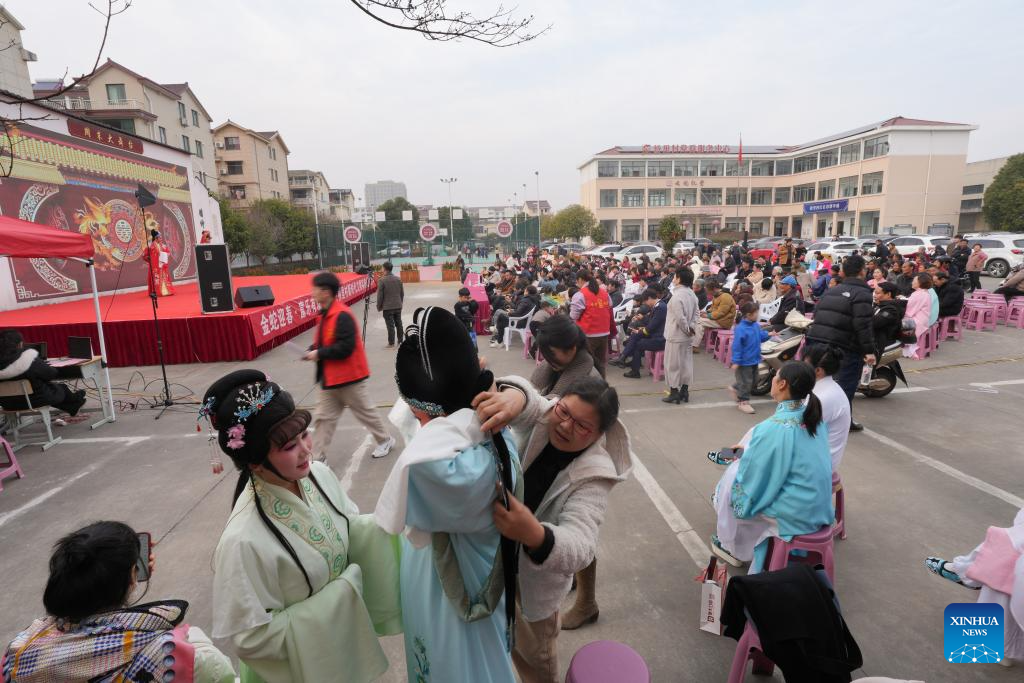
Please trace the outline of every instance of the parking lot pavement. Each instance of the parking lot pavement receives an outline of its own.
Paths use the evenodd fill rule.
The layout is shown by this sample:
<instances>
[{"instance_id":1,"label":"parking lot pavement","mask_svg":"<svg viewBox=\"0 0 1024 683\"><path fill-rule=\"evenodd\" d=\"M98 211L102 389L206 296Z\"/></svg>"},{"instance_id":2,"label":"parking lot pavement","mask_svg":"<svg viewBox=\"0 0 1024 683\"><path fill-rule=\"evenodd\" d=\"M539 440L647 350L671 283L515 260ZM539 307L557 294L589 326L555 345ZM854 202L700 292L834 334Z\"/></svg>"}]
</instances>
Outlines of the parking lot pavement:
<instances>
[{"instance_id":1,"label":"parking lot pavement","mask_svg":"<svg viewBox=\"0 0 1024 683\"><path fill-rule=\"evenodd\" d=\"M963 341L944 343L932 359L904 363L911 384L882 399L855 399L855 413L868 429L851 437L841 470L846 489L848 540L836 542L836 588L852 631L864 654L863 674L936 681L1018 681L1022 672L996 665L964 667L945 663L942 657L942 611L949 602L973 602L978 595L927 573L922 564L927 555L951 556L968 551L982 539L988 526L1008 526L1024 498L1024 448L1021 444L1019 410L1024 392L1024 331L1000 327L994 332L965 332ZM698 631L699 587L694 581L716 523L709 497L722 470L706 461L704 453L732 443L775 408L770 401L755 402L756 416L740 414L724 393L732 373L708 356L697 356L691 404L673 407L659 402L664 387L647 376L637 381L609 374L622 399L622 418L630 431L638 462L637 475L614 490L599 546L598 589L601 617L597 624L560 636L563 670L577 647L604 637L628 642L646 658L656 681L718 681L726 677L735 642ZM49 549L60 535L97 518L121 519L157 538L157 567L146 599L175 597L190 600L189 622L209 629L211 618L212 553L229 511L234 474L211 476L205 435L196 431L195 405L177 406L159 420L145 407L121 414L116 423L91 432L85 423L60 428L66 442L44 453L28 447L18 453L27 478L5 481L0 501L0 571L5 578L0 604L0 639L8 639L42 613L41 598ZM316 400L311 367L299 361L294 345L284 345L250 363L173 366L167 369L173 381L198 396L220 375L246 365L264 369L308 407ZM349 416L344 416L329 464L350 486L350 494L364 512L371 510L394 458L371 460L361 448L367 432ZM384 324L374 311L369 322L370 395L384 413L395 398L391 351L384 349ZM406 317L421 305L452 306L457 285L432 283L407 288ZM482 348L496 374L529 374L533 364L523 359L518 340L512 350ZM382 681L405 681L401 637L384 639L393 666ZM112 370L114 385L126 386L131 369ZM147 380L158 377L159 368L139 368ZM294 341L308 344L310 332Z\"/></svg>"}]
</instances>

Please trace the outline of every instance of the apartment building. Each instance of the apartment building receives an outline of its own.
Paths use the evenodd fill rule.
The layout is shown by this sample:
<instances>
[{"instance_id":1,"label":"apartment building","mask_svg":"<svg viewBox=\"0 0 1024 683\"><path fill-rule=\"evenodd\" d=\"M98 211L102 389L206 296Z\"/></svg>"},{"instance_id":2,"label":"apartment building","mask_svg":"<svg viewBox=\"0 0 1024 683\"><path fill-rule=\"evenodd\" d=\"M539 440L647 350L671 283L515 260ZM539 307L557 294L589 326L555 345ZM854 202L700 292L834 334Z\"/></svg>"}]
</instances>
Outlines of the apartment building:
<instances>
[{"instance_id":1,"label":"apartment building","mask_svg":"<svg viewBox=\"0 0 1024 683\"><path fill-rule=\"evenodd\" d=\"M365 206L372 210L374 210L382 204L391 199L398 197L406 198L408 197L405 183L389 180L382 180L374 183L369 183L365 185Z\"/></svg>"},{"instance_id":2,"label":"apartment building","mask_svg":"<svg viewBox=\"0 0 1024 683\"><path fill-rule=\"evenodd\" d=\"M532 200L526 200L520 210L528 217L532 218L538 216L538 201ZM539 210L540 215L547 215L551 213L551 204L546 200L539 200L540 212Z\"/></svg>"},{"instance_id":3,"label":"apartment building","mask_svg":"<svg viewBox=\"0 0 1024 683\"><path fill-rule=\"evenodd\" d=\"M211 191L217 190L211 117L187 82L162 84L135 72L109 58L98 67L94 74L65 93L57 94L65 85L61 79L40 80L32 86L35 97L46 97L46 104L140 137L181 149L191 155L193 174Z\"/></svg>"},{"instance_id":4,"label":"apartment building","mask_svg":"<svg viewBox=\"0 0 1024 683\"><path fill-rule=\"evenodd\" d=\"M640 146L617 146L598 153L578 167L581 177L581 203L595 213L609 240L656 239L661 218L675 215L691 238L723 231L808 238L875 233L885 227L899 226L905 232L925 233L932 226L958 226L969 136L976 126L896 117L799 145L742 146L714 144L647 144Z\"/></svg>"},{"instance_id":5,"label":"apartment building","mask_svg":"<svg viewBox=\"0 0 1024 683\"><path fill-rule=\"evenodd\" d=\"M347 223L352 221L355 210L355 195L351 189L330 189L329 192L330 219Z\"/></svg>"},{"instance_id":6,"label":"apartment building","mask_svg":"<svg viewBox=\"0 0 1024 683\"><path fill-rule=\"evenodd\" d=\"M293 205L315 213L322 218L330 217L330 190L328 181L322 172L310 170L288 170L289 199Z\"/></svg>"},{"instance_id":7,"label":"apartment building","mask_svg":"<svg viewBox=\"0 0 1024 683\"><path fill-rule=\"evenodd\" d=\"M0 45L4 46L0 53L0 89L25 98L33 97L33 91L27 63L37 61L37 56L24 48L21 37L21 33L25 28L4 6L0 4Z\"/></svg>"},{"instance_id":8,"label":"apartment building","mask_svg":"<svg viewBox=\"0 0 1024 683\"><path fill-rule=\"evenodd\" d=\"M982 232L990 230L982 212L985 191L1005 164L1009 157L1002 157L993 159L983 160L967 163L963 181L959 227L960 232Z\"/></svg>"},{"instance_id":9,"label":"apartment building","mask_svg":"<svg viewBox=\"0 0 1024 683\"><path fill-rule=\"evenodd\" d=\"M288 201L290 197L287 161L289 150L278 131L254 131L229 120L214 129L217 173L219 194L228 198L232 208L245 208L257 200L274 198Z\"/></svg>"}]
</instances>

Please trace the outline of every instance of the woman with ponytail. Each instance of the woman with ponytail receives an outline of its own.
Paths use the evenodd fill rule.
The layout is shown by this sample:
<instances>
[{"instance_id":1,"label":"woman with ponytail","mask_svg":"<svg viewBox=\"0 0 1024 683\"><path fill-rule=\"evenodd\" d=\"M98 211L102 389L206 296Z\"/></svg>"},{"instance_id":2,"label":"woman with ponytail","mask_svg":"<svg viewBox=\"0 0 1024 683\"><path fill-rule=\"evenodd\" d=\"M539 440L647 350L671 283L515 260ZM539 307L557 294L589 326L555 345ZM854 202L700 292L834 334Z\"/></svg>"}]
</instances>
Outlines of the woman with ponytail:
<instances>
[{"instance_id":1,"label":"woman with ponytail","mask_svg":"<svg viewBox=\"0 0 1024 683\"><path fill-rule=\"evenodd\" d=\"M717 485L713 500L718 515L717 534L712 536L712 550L725 561L737 567L750 561L750 573L760 572L763 567L769 538L774 536L789 540L794 536L811 533L834 521L831 491L832 471L827 429L822 420L822 405L812 391L815 386L815 371L809 364L799 361L789 361L782 366L772 382L771 395L778 403L775 414L754 427L742 456L730 464Z\"/></svg>"},{"instance_id":2,"label":"woman with ponytail","mask_svg":"<svg viewBox=\"0 0 1024 683\"><path fill-rule=\"evenodd\" d=\"M394 539L378 529L370 514L361 516L328 466L312 460L308 410L296 410L292 396L257 370L242 370L230 373L213 384L204 397L200 416L209 418L221 450L230 457L239 473L233 500L233 508L214 555L214 637L231 639L239 655L242 682L337 681L361 683L377 679L389 665L376 636L401 632L397 553Z\"/></svg>"}]
</instances>

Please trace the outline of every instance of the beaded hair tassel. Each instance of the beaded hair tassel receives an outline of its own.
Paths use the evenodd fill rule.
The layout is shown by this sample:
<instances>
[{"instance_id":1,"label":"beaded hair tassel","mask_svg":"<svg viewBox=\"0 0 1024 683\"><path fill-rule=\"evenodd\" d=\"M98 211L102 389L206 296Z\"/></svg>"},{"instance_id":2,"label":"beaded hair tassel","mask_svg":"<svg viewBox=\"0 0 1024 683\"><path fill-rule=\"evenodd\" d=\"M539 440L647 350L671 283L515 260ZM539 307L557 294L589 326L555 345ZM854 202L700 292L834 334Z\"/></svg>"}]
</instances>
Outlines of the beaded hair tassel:
<instances>
[{"instance_id":1,"label":"beaded hair tassel","mask_svg":"<svg viewBox=\"0 0 1024 683\"><path fill-rule=\"evenodd\" d=\"M212 426L212 421L210 417L213 411L214 398L210 397L201 407L198 415L196 429L198 433L202 433L202 428L201 421L205 418L207 419L208 431L207 441L210 454L210 464L213 475L218 475L224 472L224 467L217 444L217 435Z\"/></svg>"}]
</instances>

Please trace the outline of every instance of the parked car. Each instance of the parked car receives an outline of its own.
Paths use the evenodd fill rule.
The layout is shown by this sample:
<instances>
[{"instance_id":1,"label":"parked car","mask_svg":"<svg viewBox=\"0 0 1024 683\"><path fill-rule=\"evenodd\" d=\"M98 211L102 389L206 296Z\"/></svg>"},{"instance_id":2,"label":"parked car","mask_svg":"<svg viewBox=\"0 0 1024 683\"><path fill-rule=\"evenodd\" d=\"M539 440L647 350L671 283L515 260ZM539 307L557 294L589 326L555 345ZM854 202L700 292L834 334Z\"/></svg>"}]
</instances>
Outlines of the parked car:
<instances>
[{"instance_id":1,"label":"parked car","mask_svg":"<svg viewBox=\"0 0 1024 683\"><path fill-rule=\"evenodd\" d=\"M944 237L925 235L911 235L907 236L898 236L888 243L895 246L899 254L906 256L915 254L920 247L924 247L929 254L932 253L934 246L938 245L945 248L950 242L950 238Z\"/></svg>"},{"instance_id":2,"label":"parked car","mask_svg":"<svg viewBox=\"0 0 1024 683\"><path fill-rule=\"evenodd\" d=\"M672 251L674 253L682 251L694 251L696 247L696 243L694 241L684 240L685 241L680 241L674 244Z\"/></svg>"},{"instance_id":3,"label":"parked car","mask_svg":"<svg viewBox=\"0 0 1024 683\"><path fill-rule=\"evenodd\" d=\"M614 254L615 258L621 260L627 256L632 260L637 259L646 254L650 259L660 258L664 258L664 251L662 247L651 243L640 243L626 247Z\"/></svg>"},{"instance_id":4,"label":"parked car","mask_svg":"<svg viewBox=\"0 0 1024 683\"><path fill-rule=\"evenodd\" d=\"M596 246L583 252L583 255L594 256L600 256L607 257L623 249L625 247L620 243L609 243Z\"/></svg>"},{"instance_id":5,"label":"parked car","mask_svg":"<svg viewBox=\"0 0 1024 683\"><path fill-rule=\"evenodd\" d=\"M1024 263L1024 233L975 233L965 235L970 245L979 244L988 257L985 266L985 272L992 277L1004 278L1011 268Z\"/></svg>"}]
</instances>

